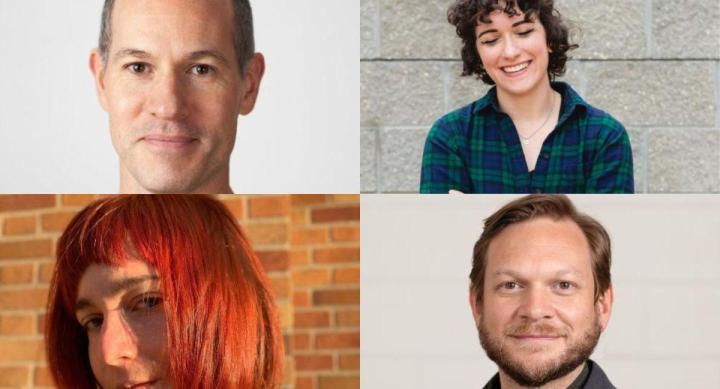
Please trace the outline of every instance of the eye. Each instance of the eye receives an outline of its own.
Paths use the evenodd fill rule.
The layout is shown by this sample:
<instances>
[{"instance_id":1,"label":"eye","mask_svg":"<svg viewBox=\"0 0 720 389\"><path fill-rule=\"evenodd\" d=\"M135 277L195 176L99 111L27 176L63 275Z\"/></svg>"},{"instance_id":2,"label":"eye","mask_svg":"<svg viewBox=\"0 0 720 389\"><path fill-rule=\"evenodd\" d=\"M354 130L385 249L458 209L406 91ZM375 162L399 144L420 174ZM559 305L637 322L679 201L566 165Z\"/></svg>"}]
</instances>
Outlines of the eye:
<instances>
[{"instance_id":1,"label":"eye","mask_svg":"<svg viewBox=\"0 0 720 389\"><path fill-rule=\"evenodd\" d=\"M147 64L141 63L132 63L128 65L126 65L126 68L130 70L131 73L137 74L141 74L146 72L148 67Z\"/></svg>"},{"instance_id":2,"label":"eye","mask_svg":"<svg viewBox=\"0 0 720 389\"><path fill-rule=\"evenodd\" d=\"M103 320L102 316L97 315L93 315L86 318L81 322L81 325L87 333L88 332L98 329L102 326L103 322Z\"/></svg>"},{"instance_id":3,"label":"eye","mask_svg":"<svg viewBox=\"0 0 720 389\"><path fill-rule=\"evenodd\" d=\"M497 38L495 39L483 41L479 42L483 45L491 46L495 44L498 40Z\"/></svg>"},{"instance_id":4,"label":"eye","mask_svg":"<svg viewBox=\"0 0 720 389\"><path fill-rule=\"evenodd\" d=\"M519 288L519 284L517 282L513 281L506 281L508 282L504 282L501 284L501 288L508 290L514 290Z\"/></svg>"},{"instance_id":5,"label":"eye","mask_svg":"<svg viewBox=\"0 0 720 389\"><path fill-rule=\"evenodd\" d=\"M133 308L133 310L151 309L161 304L162 302L162 297L155 295L143 295Z\"/></svg>"},{"instance_id":6,"label":"eye","mask_svg":"<svg viewBox=\"0 0 720 389\"><path fill-rule=\"evenodd\" d=\"M204 64L193 65L191 72L197 75L206 75L212 72L214 70L211 66Z\"/></svg>"},{"instance_id":7,"label":"eye","mask_svg":"<svg viewBox=\"0 0 720 389\"><path fill-rule=\"evenodd\" d=\"M518 35L522 36L526 36L533 32L535 30L533 29L528 29L530 30L522 31L523 32L518 32Z\"/></svg>"},{"instance_id":8,"label":"eye","mask_svg":"<svg viewBox=\"0 0 720 389\"><path fill-rule=\"evenodd\" d=\"M566 281L560 281L557 283L557 287L562 290L564 291L568 291L574 288L574 284L570 282Z\"/></svg>"}]
</instances>

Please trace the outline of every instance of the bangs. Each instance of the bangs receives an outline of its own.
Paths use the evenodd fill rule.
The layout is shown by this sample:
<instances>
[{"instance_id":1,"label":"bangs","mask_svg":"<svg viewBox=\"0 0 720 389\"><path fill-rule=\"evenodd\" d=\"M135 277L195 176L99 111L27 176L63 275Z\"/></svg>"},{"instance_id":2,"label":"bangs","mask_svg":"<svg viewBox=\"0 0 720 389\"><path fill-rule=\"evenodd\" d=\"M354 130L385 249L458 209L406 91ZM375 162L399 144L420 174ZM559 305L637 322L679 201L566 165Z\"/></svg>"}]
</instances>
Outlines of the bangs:
<instances>
[{"instance_id":1,"label":"bangs","mask_svg":"<svg viewBox=\"0 0 720 389\"><path fill-rule=\"evenodd\" d=\"M505 1L497 0L486 0L484 1L480 1L477 5L477 12L475 17L476 23L490 23L490 14L499 11L504 13L510 17L522 14L524 14L524 21L534 21L535 17L539 11L539 5L537 1L519 0L509 0Z\"/></svg>"}]
</instances>

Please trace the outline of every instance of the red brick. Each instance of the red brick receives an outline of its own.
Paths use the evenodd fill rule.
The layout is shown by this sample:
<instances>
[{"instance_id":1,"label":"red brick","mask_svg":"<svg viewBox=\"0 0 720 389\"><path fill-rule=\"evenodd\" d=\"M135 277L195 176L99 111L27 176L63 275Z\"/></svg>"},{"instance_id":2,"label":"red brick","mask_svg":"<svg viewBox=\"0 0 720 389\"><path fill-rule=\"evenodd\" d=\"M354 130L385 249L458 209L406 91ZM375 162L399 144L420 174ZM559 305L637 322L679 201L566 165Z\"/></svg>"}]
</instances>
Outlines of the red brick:
<instances>
[{"instance_id":1,"label":"red brick","mask_svg":"<svg viewBox=\"0 0 720 389\"><path fill-rule=\"evenodd\" d=\"M320 204L325 203L327 199L327 195L321 194L315 195L291 195L291 206L303 206Z\"/></svg>"},{"instance_id":2,"label":"red brick","mask_svg":"<svg viewBox=\"0 0 720 389\"><path fill-rule=\"evenodd\" d=\"M308 291L303 290L301 291L294 291L293 294L293 305L296 307L310 306L310 292Z\"/></svg>"},{"instance_id":3,"label":"red brick","mask_svg":"<svg viewBox=\"0 0 720 389\"><path fill-rule=\"evenodd\" d=\"M305 269L303 270L293 271L291 276L294 284L294 286L313 286L326 285L330 283L331 275L331 271L328 269Z\"/></svg>"},{"instance_id":4,"label":"red brick","mask_svg":"<svg viewBox=\"0 0 720 389\"><path fill-rule=\"evenodd\" d=\"M295 364L296 370L301 371L307 371L328 370L332 369L333 365L333 360L331 355L295 355Z\"/></svg>"},{"instance_id":5,"label":"red brick","mask_svg":"<svg viewBox=\"0 0 720 389\"><path fill-rule=\"evenodd\" d=\"M72 218L75 216L76 212L55 212L42 215L41 220L42 229L45 231L57 231L55 232L63 231Z\"/></svg>"},{"instance_id":6,"label":"red brick","mask_svg":"<svg viewBox=\"0 0 720 389\"><path fill-rule=\"evenodd\" d=\"M255 224L245 224L244 229L253 245L274 244L282 244L287 242L288 238L288 229L286 223L259 223Z\"/></svg>"},{"instance_id":7,"label":"red brick","mask_svg":"<svg viewBox=\"0 0 720 389\"><path fill-rule=\"evenodd\" d=\"M44 334L45 332L45 325L47 317L47 315L43 313L38 315L37 322L38 334Z\"/></svg>"},{"instance_id":8,"label":"red brick","mask_svg":"<svg viewBox=\"0 0 720 389\"><path fill-rule=\"evenodd\" d=\"M222 200L223 204L227 207L233 216L238 220L243 220L245 217L244 211L245 207L245 200L241 198L235 198L229 199L223 198Z\"/></svg>"},{"instance_id":9,"label":"red brick","mask_svg":"<svg viewBox=\"0 0 720 389\"><path fill-rule=\"evenodd\" d=\"M358 262L360 258L360 249L356 247L352 247L348 248L341 248L319 249L314 250L314 261L317 263L335 263L354 262Z\"/></svg>"},{"instance_id":10,"label":"red brick","mask_svg":"<svg viewBox=\"0 0 720 389\"><path fill-rule=\"evenodd\" d=\"M90 194L63 194L62 197L62 204L66 206L75 206L84 207L90 204L90 203L98 198L96 195Z\"/></svg>"},{"instance_id":11,"label":"red brick","mask_svg":"<svg viewBox=\"0 0 720 389\"><path fill-rule=\"evenodd\" d=\"M7 218L4 223L3 230L3 234L7 236L14 235L22 235L31 234L35 233L36 229L36 220L35 216L29 216L25 217L21 217Z\"/></svg>"},{"instance_id":12,"label":"red brick","mask_svg":"<svg viewBox=\"0 0 720 389\"><path fill-rule=\"evenodd\" d=\"M300 249L298 250L294 250L290 252L290 259L291 267L296 268L301 266L310 264L311 263L309 254L307 249Z\"/></svg>"},{"instance_id":13,"label":"red brick","mask_svg":"<svg viewBox=\"0 0 720 389\"><path fill-rule=\"evenodd\" d=\"M272 288L276 298L285 298L289 297L289 281L288 277L284 276L276 276L274 277L270 277Z\"/></svg>"},{"instance_id":14,"label":"red brick","mask_svg":"<svg viewBox=\"0 0 720 389\"><path fill-rule=\"evenodd\" d=\"M281 250L274 251L257 251L257 254L266 272L277 271L283 271L288 269L289 259L287 251Z\"/></svg>"},{"instance_id":15,"label":"red brick","mask_svg":"<svg viewBox=\"0 0 720 389\"><path fill-rule=\"evenodd\" d=\"M25 387L28 385L29 377L29 371L28 367L0 367L0 387L13 387L17 388L21 387Z\"/></svg>"},{"instance_id":16,"label":"red brick","mask_svg":"<svg viewBox=\"0 0 720 389\"><path fill-rule=\"evenodd\" d=\"M54 262L51 262L47 263L40 263L39 268L39 272L38 279L39 277L39 282L44 283L49 283L53 275L55 264Z\"/></svg>"},{"instance_id":17,"label":"red brick","mask_svg":"<svg viewBox=\"0 0 720 389\"><path fill-rule=\"evenodd\" d=\"M333 241L344 242L351 242L359 241L360 237L360 230L358 226L337 226L332 228L331 232L331 236Z\"/></svg>"},{"instance_id":18,"label":"red brick","mask_svg":"<svg viewBox=\"0 0 720 389\"><path fill-rule=\"evenodd\" d=\"M341 370L345 370L360 371L360 354L341 354L339 357L339 366Z\"/></svg>"},{"instance_id":19,"label":"red brick","mask_svg":"<svg viewBox=\"0 0 720 389\"><path fill-rule=\"evenodd\" d=\"M360 269L356 267L349 268L345 268L335 269L333 277L333 283L338 284L359 284L360 280Z\"/></svg>"},{"instance_id":20,"label":"red brick","mask_svg":"<svg viewBox=\"0 0 720 389\"><path fill-rule=\"evenodd\" d=\"M289 198L285 195L281 196L272 196L254 197L249 200L249 215L251 218L285 216L289 213L290 205Z\"/></svg>"},{"instance_id":21,"label":"red brick","mask_svg":"<svg viewBox=\"0 0 720 389\"><path fill-rule=\"evenodd\" d=\"M296 377L295 382L295 389L316 389L315 383L314 382L313 377L309 376L302 376L300 377Z\"/></svg>"},{"instance_id":22,"label":"red brick","mask_svg":"<svg viewBox=\"0 0 720 389\"><path fill-rule=\"evenodd\" d=\"M318 389L360 389L360 378L357 376L320 376L319 379L319 384Z\"/></svg>"},{"instance_id":23,"label":"red brick","mask_svg":"<svg viewBox=\"0 0 720 389\"><path fill-rule=\"evenodd\" d=\"M349 310L347 311L340 311L336 313L335 318L335 324L342 327L353 326L360 326L360 310Z\"/></svg>"},{"instance_id":24,"label":"red brick","mask_svg":"<svg viewBox=\"0 0 720 389\"><path fill-rule=\"evenodd\" d=\"M293 208L290 213L290 220L293 225L304 225L308 224L309 217L309 213L307 208Z\"/></svg>"},{"instance_id":25,"label":"red brick","mask_svg":"<svg viewBox=\"0 0 720 389\"><path fill-rule=\"evenodd\" d=\"M35 332L35 315L12 315L8 314L6 315L0 315L0 335L8 336L17 335L21 336L24 335L33 335Z\"/></svg>"},{"instance_id":26,"label":"red brick","mask_svg":"<svg viewBox=\"0 0 720 389\"><path fill-rule=\"evenodd\" d=\"M360 199L360 196L356 194L336 194L331 197L332 202L339 203L359 203Z\"/></svg>"},{"instance_id":27,"label":"red brick","mask_svg":"<svg viewBox=\"0 0 720 389\"><path fill-rule=\"evenodd\" d=\"M51 375L50 370L46 367L39 366L35 368L34 377L34 381L37 386L46 386L44 387L54 386L54 382Z\"/></svg>"},{"instance_id":28,"label":"red brick","mask_svg":"<svg viewBox=\"0 0 720 389\"><path fill-rule=\"evenodd\" d=\"M328 312L324 311L313 311L309 312L296 312L294 316L294 325L296 328L319 327L325 327L329 326L330 322L330 317Z\"/></svg>"},{"instance_id":29,"label":"red brick","mask_svg":"<svg viewBox=\"0 0 720 389\"><path fill-rule=\"evenodd\" d=\"M334 290L321 290L313 292L313 301L314 305L359 305L360 297L359 289L336 289Z\"/></svg>"},{"instance_id":30,"label":"red brick","mask_svg":"<svg viewBox=\"0 0 720 389\"><path fill-rule=\"evenodd\" d=\"M33 209L53 207L55 206L55 195L0 195L0 212L24 210Z\"/></svg>"},{"instance_id":31,"label":"red brick","mask_svg":"<svg viewBox=\"0 0 720 389\"><path fill-rule=\"evenodd\" d=\"M40 240L31 240L11 242L0 242L0 259L15 259L41 257L47 257L52 255L52 241L49 239L42 239Z\"/></svg>"},{"instance_id":32,"label":"red brick","mask_svg":"<svg viewBox=\"0 0 720 389\"><path fill-rule=\"evenodd\" d=\"M315 347L318 349L336 349L359 348L360 344L360 335L359 331L354 331L350 332L319 333L317 333L315 339Z\"/></svg>"},{"instance_id":33,"label":"red brick","mask_svg":"<svg viewBox=\"0 0 720 389\"><path fill-rule=\"evenodd\" d=\"M319 244L327 242L327 228L302 228L300 229L295 229L291 232L291 236L290 243L293 245L302 245Z\"/></svg>"},{"instance_id":34,"label":"red brick","mask_svg":"<svg viewBox=\"0 0 720 389\"><path fill-rule=\"evenodd\" d=\"M352 221L360 219L360 206L354 206L313 209L311 219L313 223L325 223L329 222Z\"/></svg>"},{"instance_id":35,"label":"red brick","mask_svg":"<svg viewBox=\"0 0 720 389\"><path fill-rule=\"evenodd\" d=\"M38 309L45 308L48 290L46 289L26 289L24 290L14 290L0 291L0 310L7 309Z\"/></svg>"},{"instance_id":36,"label":"red brick","mask_svg":"<svg viewBox=\"0 0 720 389\"><path fill-rule=\"evenodd\" d=\"M299 334L293 334L290 341L291 345L291 349L294 351L299 350L306 350L310 349L311 341L311 335L304 333Z\"/></svg>"},{"instance_id":37,"label":"red brick","mask_svg":"<svg viewBox=\"0 0 720 389\"><path fill-rule=\"evenodd\" d=\"M3 353L0 353L0 363L8 362L31 361L44 361L43 343L42 340L0 340L0 349Z\"/></svg>"},{"instance_id":38,"label":"red brick","mask_svg":"<svg viewBox=\"0 0 720 389\"><path fill-rule=\"evenodd\" d=\"M33 282L33 264L24 264L22 265L4 266L0 266L0 285L7 284L25 284Z\"/></svg>"}]
</instances>

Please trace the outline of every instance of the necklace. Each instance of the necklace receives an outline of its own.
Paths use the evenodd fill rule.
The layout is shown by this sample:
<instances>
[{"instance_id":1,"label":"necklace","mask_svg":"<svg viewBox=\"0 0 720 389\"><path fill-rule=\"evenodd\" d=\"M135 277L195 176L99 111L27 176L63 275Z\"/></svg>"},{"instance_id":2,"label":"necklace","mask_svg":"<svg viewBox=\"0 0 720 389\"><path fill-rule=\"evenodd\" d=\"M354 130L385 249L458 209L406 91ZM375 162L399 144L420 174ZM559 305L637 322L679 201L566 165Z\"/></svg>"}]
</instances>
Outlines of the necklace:
<instances>
[{"instance_id":1,"label":"necklace","mask_svg":"<svg viewBox=\"0 0 720 389\"><path fill-rule=\"evenodd\" d=\"M551 116L554 109L555 94L553 92L553 98L551 106L551 108L548 113L548 114L542 124L528 136L523 136L518 130L518 134L521 139L523 145L528 145L530 142L531 138L533 138L545 125L548 121Z\"/></svg>"}]
</instances>

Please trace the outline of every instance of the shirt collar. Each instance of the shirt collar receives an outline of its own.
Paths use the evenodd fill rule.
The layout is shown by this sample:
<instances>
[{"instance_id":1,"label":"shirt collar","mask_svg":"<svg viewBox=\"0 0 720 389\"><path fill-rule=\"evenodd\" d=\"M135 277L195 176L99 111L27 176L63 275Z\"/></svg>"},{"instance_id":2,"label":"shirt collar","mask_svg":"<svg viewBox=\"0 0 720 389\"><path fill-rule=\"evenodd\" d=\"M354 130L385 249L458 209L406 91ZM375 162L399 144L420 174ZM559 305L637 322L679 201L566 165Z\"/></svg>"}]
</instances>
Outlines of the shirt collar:
<instances>
[{"instance_id":1,"label":"shirt collar","mask_svg":"<svg viewBox=\"0 0 720 389\"><path fill-rule=\"evenodd\" d=\"M552 82L551 87L562 95L562 104L559 118L558 125L568 118L572 114L576 108L582 107L586 110L589 106L570 85L564 82ZM473 114L478 114L488 109L492 109L497 113L502 113L497 97L497 87L493 86L481 99L477 100L473 109Z\"/></svg>"}]
</instances>

